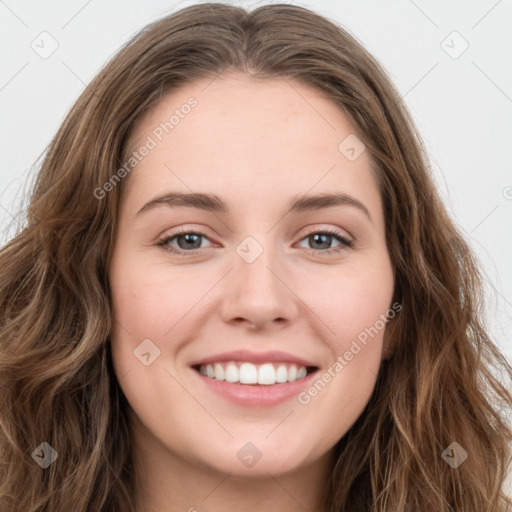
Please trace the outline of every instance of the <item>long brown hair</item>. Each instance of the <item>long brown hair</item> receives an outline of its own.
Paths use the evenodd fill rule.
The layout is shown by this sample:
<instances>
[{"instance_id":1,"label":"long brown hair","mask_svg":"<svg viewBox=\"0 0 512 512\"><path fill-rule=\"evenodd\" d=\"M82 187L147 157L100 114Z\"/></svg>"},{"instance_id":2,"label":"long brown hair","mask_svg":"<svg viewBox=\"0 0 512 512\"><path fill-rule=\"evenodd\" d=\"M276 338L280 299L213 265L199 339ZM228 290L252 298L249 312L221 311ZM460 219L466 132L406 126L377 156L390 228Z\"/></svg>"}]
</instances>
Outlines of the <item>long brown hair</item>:
<instances>
[{"instance_id":1,"label":"long brown hair","mask_svg":"<svg viewBox=\"0 0 512 512\"><path fill-rule=\"evenodd\" d=\"M483 326L481 276L474 256L448 216L435 189L420 137L394 86L378 62L345 30L306 8L284 4L263 6L251 11L217 2L189 6L146 27L117 53L80 96L47 149L32 192L24 226L0 251L0 478L0 508L2 512L37 511L133 511L134 468L131 460L128 406L113 372L108 339L113 321L107 270L113 246L122 180L106 194L95 193L120 172L134 125L167 91L232 69L262 78L287 77L324 91L356 125L370 155L385 209L386 237L396 277L395 299L403 306L390 331L392 357L382 363L375 390L363 414L335 446L336 460L329 482L328 512L378 512L417 511L504 512L512 503L504 494L503 485L511 456L512 432L506 416L512 408L512 396L498 376L511 380L512 369ZM49 443L57 459L43 470L36 458L53 460L49 447L40 443ZM446 458L465 453L469 456L456 468Z\"/></svg>"}]
</instances>

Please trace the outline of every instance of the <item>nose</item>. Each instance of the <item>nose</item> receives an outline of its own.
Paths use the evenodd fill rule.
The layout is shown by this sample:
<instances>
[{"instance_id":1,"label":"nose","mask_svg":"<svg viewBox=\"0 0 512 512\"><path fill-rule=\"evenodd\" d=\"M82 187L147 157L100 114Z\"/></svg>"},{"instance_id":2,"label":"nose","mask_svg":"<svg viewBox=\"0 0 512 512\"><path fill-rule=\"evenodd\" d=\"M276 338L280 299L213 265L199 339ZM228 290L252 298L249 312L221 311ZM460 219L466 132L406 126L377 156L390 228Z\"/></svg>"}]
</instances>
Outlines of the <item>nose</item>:
<instances>
[{"instance_id":1,"label":"nose","mask_svg":"<svg viewBox=\"0 0 512 512\"><path fill-rule=\"evenodd\" d=\"M251 330L260 330L281 328L293 321L298 315L299 311L298 298L293 291L293 283L287 283L290 279L290 273L283 270L283 265L265 251L255 261L248 263L236 255L233 268L224 284L221 314L224 321L233 324L246 324Z\"/></svg>"}]
</instances>

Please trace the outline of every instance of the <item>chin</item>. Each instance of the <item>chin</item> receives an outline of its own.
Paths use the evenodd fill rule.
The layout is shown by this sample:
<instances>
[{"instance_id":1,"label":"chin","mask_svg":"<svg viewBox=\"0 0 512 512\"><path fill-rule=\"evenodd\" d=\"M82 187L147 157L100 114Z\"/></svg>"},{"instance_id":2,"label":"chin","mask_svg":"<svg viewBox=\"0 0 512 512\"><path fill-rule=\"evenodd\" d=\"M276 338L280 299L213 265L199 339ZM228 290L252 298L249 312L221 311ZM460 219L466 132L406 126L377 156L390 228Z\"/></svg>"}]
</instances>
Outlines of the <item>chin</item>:
<instances>
[{"instance_id":1,"label":"chin","mask_svg":"<svg viewBox=\"0 0 512 512\"><path fill-rule=\"evenodd\" d=\"M304 444L298 441L294 442L289 438L285 439L277 436L273 439L269 438L265 439L264 435L247 436L242 442L238 437L227 442L221 442L215 447L211 445L198 455L202 455L204 464L222 473L231 473L232 477L243 479L250 478L269 478L269 473L274 476L294 472L312 463L315 459ZM204 456L208 450L208 458ZM321 457L320 453L317 458Z\"/></svg>"}]
</instances>

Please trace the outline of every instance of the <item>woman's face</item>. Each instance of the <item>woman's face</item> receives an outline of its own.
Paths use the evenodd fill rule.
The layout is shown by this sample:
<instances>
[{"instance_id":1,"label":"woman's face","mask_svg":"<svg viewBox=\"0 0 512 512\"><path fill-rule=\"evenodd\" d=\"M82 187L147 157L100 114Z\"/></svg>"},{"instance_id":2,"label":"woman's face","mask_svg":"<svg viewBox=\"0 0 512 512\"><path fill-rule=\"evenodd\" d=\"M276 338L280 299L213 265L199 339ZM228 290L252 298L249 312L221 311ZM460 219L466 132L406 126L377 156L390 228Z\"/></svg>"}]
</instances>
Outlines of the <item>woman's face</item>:
<instances>
[{"instance_id":1,"label":"woman's face","mask_svg":"<svg viewBox=\"0 0 512 512\"><path fill-rule=\"evenodd\" d=\"M142 451L151 450L160 457L227 473L256 476L291 472L328 456L331 449L360 416L373 391L382 358L385 315L390 311L394 285L393 272L386 245L382 204L368 154L354 134L356 129L338 107L316 90L287 79L256 80L234 73L188 85L167 95L137 126L131 141L136 164L123 186L118 231L109 273L113 302L114 326L111 338L116 377L134 412L135 440Z\"/></svg>"}]
</instances>

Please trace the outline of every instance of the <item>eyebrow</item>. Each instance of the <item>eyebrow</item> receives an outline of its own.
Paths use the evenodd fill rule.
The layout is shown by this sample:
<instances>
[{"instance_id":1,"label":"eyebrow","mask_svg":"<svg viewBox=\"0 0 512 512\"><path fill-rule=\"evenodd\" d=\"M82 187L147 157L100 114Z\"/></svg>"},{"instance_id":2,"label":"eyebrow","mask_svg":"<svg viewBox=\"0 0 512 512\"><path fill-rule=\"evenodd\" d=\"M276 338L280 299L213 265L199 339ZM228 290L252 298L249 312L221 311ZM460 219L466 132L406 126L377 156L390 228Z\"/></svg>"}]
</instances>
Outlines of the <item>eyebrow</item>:
<instances>
[{"instance_id":1,"label":"eyebrow","mask_svg":"<svg viewBox=\"0 0 512 512\"><path fill-rule=\"evenodd\" d=\"M227 203L219 197L213 194L199 193L189 193L169 192L155 197L148 202L137 212L136 216L143 212L159 206L178 207L189 207L219 213L229 213L229 207ZM333 193L334 194L302 195L298 195L293 197L289 200L284 214L302 212L321 209L336 206L351 206L356 208L363 212L372 221L369 211L364 204L357 199L344 193Z\"/></svg>"}]
</instances>

